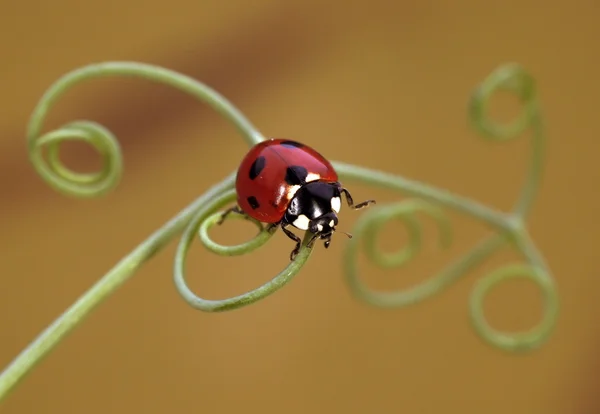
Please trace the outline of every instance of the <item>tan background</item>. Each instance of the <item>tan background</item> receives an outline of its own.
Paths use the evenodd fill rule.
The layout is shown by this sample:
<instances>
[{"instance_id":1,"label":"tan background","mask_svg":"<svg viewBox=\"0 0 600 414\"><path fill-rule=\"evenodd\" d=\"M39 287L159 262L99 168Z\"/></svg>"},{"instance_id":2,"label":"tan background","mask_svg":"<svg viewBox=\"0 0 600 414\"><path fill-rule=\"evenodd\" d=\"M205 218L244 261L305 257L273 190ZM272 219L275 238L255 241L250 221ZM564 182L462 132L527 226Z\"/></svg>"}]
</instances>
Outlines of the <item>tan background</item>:
<instances>
[{"instance_id":1,"label":"tan background","mask_svg":"<svg viewBox=\"0 0 600 414\"><path fill-rule=\"evenodd\" d=\"M52 124L85 117L104 123L121 138L127 169L118 190L100 200L73 200L52 192L35 174L26 159L24 133L29 114L45 89L64 73L87 63L109 60L133 60L159 64L194 76L221 91L245 112L265 135L295 138L314 145L330 157L417 178L505 208L510 207L524 175L527 141L489 146L468 128L465 109L470 90L501 62L519 61L537 77L549 132L545 180L530 221L532 234L553 270L560 289L562 310L556 331L544 348L529 355L509 355L481 343L466 319L468 295L480 271L471 274L442 295L414 307L390 311L370 308L351 297L339 269L344 239L338 236L328 252L319 247L299 278L268 300L236 312L206 314L190 309L172 287L172 263L175 241L104 304L29 376L1 407L2 413L155 413L212 412L314 413L328 412L477 413L588 413L600 410L597 312L599 282L596 255L598 241L598 125L600 9L596 1L505 1L351 2L171 0L82 2L71 0L31 3L2 0L0 18L0 108L1 267L0 292L0 366L6 365L36 335L130 249L209 186L233 170L246 148L233 129L206 107L170 89L136 80L102 80L80 86L53 110ZM194 287L211 299L240 293L266 280L286 264L290 245L282 234L251 257L224 259L196 249L189 265ZM370 284L397 288L422 280L481 236L483 227L459 217L457 245L441 256L434 249L435 235L428 230L427 252L398 275L365 267ZM530 285L515 282L496 291L489 300L490 318L498 328L530 327L539 315L539 296ZM71 164L85 170L98 166L92 151L76 144L64 150ZM397 196L352 184L356 199L397 200ZM239 241L254 230L235 236L230 225L214 234L220 240ZM395 223L385 232L383 245L390 248L399 244ZM346 211L342 216L348 231L358 214ZM487 269L512 257L500 253Z\"/></svg>"}]
</instances>

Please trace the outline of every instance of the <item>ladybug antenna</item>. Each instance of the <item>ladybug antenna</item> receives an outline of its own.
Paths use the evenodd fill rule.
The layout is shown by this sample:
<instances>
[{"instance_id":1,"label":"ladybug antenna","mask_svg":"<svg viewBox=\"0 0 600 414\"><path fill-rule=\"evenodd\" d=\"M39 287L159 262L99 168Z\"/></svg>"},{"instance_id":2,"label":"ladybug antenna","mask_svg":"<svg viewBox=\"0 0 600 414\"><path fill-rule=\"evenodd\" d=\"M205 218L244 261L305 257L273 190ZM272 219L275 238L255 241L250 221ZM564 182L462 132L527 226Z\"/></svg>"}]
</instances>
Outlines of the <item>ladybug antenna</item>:
<instances>
[{"instance_id":1,"label":"ladybug antenna","mask_svg":"<svg viewBox=\"0 0 600 414\"><path fill-rule=\"evenodd\" d=\"M350 234L340 230L337 230L337 232L344 234L350 239L353 237L352 234Z\"/></svg>"}]
</instances>

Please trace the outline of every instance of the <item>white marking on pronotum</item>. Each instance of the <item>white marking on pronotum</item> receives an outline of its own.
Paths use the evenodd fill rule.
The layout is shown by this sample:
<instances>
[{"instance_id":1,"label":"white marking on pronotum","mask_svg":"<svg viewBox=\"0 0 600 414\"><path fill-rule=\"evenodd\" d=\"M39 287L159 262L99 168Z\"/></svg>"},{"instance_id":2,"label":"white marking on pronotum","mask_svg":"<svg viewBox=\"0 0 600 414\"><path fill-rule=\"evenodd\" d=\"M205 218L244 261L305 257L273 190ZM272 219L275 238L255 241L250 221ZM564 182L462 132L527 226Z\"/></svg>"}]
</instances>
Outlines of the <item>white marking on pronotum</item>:
<instances>
[{"instance_id":1,"label":"white marking on pronotum","mask_svg":"<svg viewBox=\"0 0 600 414\"><path fill-rule=\"evenodd\" d=\"M318 174L312 173L308 173L306 177L306 182L309 182L316 181L320 179L320 175Z\"/></svg>"},{"instance_id":2,"label":"white marking on pronotum","mask_svg":"<svg viewBox=\"0 0 600 414\"><path fill-rule=\"evenodd\" d=\"M294 220L293 225L297 228L301 230L308 230L309 226L309 218L304 215L300 215Z\"/></svg>"},{"instance_id":3,"label":"white marking on pronotum","mask_svg":"<svg viewBox=\"0 0 600 414\"><path fill-rule=\"evenodd\" d=\"M317 224L317 228L318 232L322 232L323 230L323 225L321 224Z\"/></svg>"},{"instance_id":4,"label":"white marking on pronotum","mask_svg":"<svg viewBox=\"0 0 600 414\"><path fill-rule=\"evenodd\" d=\"M331 220L329 224L329 225L332 229L334 226L334 220Z\"/></svg>"},{"instance_id":5,"label":"white marking on pronotum","mask_svg":"<svg viewBox=\"0 0 600 414\"><path fill-rule=\"evenodd\" d=\"M299 185L293 185L295 186L290 186L288 189L286 196L288 200L291 200L299 189L300 189L301 186Z\"/></svg>"},{"instance_id":6,"label":"white marking on pronotum","mask_svg":"<svg viewBox=\"0 0 600 414\"><path fill-rule=\"evenodd\" d=\"M341 201L339 197L335 197L331 198L331 204L332 210L336 212L337 213L339 213L341 206Z\"/></svg>"}]
</instances>

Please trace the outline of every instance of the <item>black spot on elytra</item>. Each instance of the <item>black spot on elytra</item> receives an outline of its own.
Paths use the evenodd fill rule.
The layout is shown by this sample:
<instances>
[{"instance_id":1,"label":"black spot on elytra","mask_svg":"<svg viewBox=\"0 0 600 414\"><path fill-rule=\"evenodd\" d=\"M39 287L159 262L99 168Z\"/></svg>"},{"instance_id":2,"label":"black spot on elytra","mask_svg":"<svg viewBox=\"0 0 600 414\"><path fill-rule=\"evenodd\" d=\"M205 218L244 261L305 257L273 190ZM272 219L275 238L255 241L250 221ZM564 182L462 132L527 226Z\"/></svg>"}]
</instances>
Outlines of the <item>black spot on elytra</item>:
<instances>
[{"instance_id":1,"label":"black spot on elytra","mask_svg":"<svg viewBox=\"0 0 600 414\"><path fill-rule=\"evenodd\" d=\"M255 210L260 207L260 205L257 199L253 196L249 196L247 199L248 202L252 209Z\"/></svg>"},{"instance_id":2,"label":"black spot on elytra","mask_svg":"<svg viewBox=\"0 0 600 414\"><path fill-rule=\"evenodd\" d=\"M259 156L252 164L249 171L249 177L252 181L253 180L261 173L264 168L266 164L266 158L263 156Z\"/></svg>"},{"instance_id":3,"label":"black spot on elytra","mask_svg":"<svg viewBox=\"0 0 600 414\"><path fill-rule=\"evenodd\" d=\"M300 143L293 141L289 141L289 140L287 141L282 141L280 144L280 145L293 148L300 148L304 147L304 145Z\"/></svg>"},{"instance_id":4,"label":"black spot on elytra","mask_svg":"<svg viewBox=\"0 0 600 414\"><path fill-rule=\"evenodd\" d=\"M285 180L287 184L292 185L300 185L306 182L306 180L308 173L307 169L305 167L294 165L296 166L291 166L287 168L286 173Z\"/></svg>"}]
</instances>

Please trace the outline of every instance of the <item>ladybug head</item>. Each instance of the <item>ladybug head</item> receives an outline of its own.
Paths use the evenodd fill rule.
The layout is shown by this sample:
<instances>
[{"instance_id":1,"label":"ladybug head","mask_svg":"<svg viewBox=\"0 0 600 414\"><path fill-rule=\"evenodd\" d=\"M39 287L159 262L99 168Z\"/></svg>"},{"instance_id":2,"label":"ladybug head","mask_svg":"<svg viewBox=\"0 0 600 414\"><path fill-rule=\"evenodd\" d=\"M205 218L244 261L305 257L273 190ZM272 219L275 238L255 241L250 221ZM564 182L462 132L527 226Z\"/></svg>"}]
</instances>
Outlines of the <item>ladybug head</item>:
<instances>
[{"instance_id":1,"label":"ladybug head","mask_svg":"<svg viewBox=\"0 0 600 414\"><path fill-rule=\"evenodd\" d=\"M310 220L308 229L311 233L324 235L322 236L331 235L335 230L335 226L337 226L338 222L337 214L334 211L324 214L317 218Z\"/></svg>"}]
</instances>

